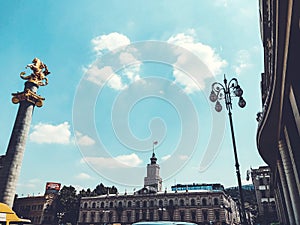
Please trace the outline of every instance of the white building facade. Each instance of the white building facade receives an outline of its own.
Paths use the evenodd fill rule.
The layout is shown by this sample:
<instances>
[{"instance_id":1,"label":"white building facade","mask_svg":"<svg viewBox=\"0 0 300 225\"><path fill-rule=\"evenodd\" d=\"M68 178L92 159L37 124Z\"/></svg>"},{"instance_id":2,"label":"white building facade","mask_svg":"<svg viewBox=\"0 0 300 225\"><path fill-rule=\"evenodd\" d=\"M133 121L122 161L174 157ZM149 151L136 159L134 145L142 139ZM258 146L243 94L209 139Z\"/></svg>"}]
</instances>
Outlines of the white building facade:
<instances>
[{"instance_id":1,"label":"white building facade","mask_svg":"<svg viewBox=\"0 0 300 225\"><path fill-rule=\"evenodd\" d=\"M81 198L78 225L92 225L117 224L128 225L140 221L189 221L199 224L214 224L218 225L233 224L239 224L239 215L236 203L229 196L225 194L223 186L219 184L200 184L178 185L172 187L172 191L161 191L162 181L159 175L159 166L156 162L155 154L153 153L150 164L147 165L147 177L144 178L144 187L132 194L111 194L89 197L85 197Z\"/></svg>"}]
</instances>

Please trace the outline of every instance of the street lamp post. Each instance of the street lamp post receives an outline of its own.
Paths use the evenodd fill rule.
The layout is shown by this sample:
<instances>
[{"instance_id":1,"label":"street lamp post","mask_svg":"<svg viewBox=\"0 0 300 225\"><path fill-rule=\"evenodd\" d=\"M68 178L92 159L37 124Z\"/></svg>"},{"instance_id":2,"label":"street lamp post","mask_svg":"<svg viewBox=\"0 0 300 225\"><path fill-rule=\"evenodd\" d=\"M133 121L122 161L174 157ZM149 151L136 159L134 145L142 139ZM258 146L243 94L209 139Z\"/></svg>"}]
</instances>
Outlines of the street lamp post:
<instances>
[{"instance_id":1,"label":"street lamp post","mask_svg":"<svg viewBox=\"0 0 300 225\"><path fill-rule=\"evenodd\" d=\"M240 201L242 210L242 224L247 224L245 213L243 194L242 189L241 178L238 159L235 138L233 126L232 115L231 111L232 109L232 97L238 97L239 99L238 105L242 108L244 108L246 104L246 103L242 96L243 95L243 91L240 87L236 78L232 78L228 83L224 74L224 85L218 82L214 82L212 85L212 90L210 95L210 99L212 102L216 102L215 109L218 113L222 110L222 106L219 100L225 100L226 108L228 112L231 131L232 140L234 153L236 172L238 183L240 197Z\"/></svg>"}]
</instances>

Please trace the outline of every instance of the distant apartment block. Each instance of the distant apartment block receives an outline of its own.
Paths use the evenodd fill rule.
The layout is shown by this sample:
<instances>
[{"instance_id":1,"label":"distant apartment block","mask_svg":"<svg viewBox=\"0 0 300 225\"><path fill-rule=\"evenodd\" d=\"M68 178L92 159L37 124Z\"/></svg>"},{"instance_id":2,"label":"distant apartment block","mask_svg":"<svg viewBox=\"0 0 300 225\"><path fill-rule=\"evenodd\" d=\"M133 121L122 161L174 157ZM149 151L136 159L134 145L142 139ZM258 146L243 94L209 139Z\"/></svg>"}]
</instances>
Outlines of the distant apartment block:
<instances>
[{"instance_id":1,"label":"distant apartment block","mask_svg":"<svg viewBox=\"0 0 300 225\"><path fill-rule=\"evenodd\" d=\"M274 190L270 189L270 168L266 166L262 166L257 169L251 169L251 175L254 187L257 200L259 217L264 218L264 219L266 223L270 222L275 221L277 220L277 216L276 207L275 203Z\"/></svg>"}]
</instances>

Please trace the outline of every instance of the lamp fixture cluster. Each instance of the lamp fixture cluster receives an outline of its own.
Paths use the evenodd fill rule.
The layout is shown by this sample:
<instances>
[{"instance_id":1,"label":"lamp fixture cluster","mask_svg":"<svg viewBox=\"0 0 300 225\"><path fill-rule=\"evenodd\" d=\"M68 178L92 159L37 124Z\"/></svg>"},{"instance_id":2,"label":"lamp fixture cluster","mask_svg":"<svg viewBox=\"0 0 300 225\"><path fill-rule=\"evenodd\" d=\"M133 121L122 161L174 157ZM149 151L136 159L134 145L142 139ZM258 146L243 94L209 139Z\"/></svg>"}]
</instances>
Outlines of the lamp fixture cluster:
<instances>
[{"instance_id":1,"label":"lamp fixture cluster","mask_svg":"<svg viewBox=\"0 0 300 225\"><path fill-rule=\"evenodd\" d=\"M220 100L224 99L225 101L227 111L232 109L232 97L238 97L239 99L238 105L242 108L246 107L246 102L242 96L243 95L243 91L241 87L240 87L236 78L232 78L227 84L227 80L224 73L224 85L218 82L214 82L212 85L212 90L209 98L211 102L216 102L215 109L218 113L222 111L222 106L220 102Z\"/></svg>"}]
</instances>

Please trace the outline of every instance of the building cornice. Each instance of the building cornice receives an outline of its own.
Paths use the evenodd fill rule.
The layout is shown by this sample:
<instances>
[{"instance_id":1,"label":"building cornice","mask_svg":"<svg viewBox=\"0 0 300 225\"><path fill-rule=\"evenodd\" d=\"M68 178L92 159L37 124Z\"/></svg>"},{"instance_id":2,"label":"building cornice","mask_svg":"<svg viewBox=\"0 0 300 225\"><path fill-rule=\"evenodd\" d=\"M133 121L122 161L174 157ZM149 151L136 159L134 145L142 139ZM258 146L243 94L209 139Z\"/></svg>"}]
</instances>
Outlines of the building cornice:
<instances>
[{"instance_id":1,"label":"building cornice","mask_svg":"<svg viewBox=\"0 0 300 225\"><path fill-rule=\"evenodd\" d=\"M280 136L283 106L284 102L283 101L285 93L286 80L287 62L289 47L291 20L291 8L293 0L287 1L289 2L276 1L275 12L276 14L275 41L272 47L274 51L274 63L271 69L273 71L268 71L272 77L267 97L261 115L257 133L257 146L260 154L266 163L272 167L276 166L277 153L273 151L278 147L277 141Z\"/></svg>"}]
</instances>

